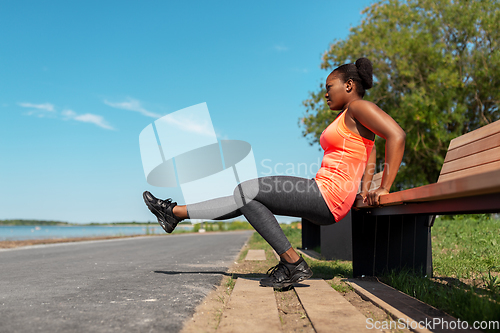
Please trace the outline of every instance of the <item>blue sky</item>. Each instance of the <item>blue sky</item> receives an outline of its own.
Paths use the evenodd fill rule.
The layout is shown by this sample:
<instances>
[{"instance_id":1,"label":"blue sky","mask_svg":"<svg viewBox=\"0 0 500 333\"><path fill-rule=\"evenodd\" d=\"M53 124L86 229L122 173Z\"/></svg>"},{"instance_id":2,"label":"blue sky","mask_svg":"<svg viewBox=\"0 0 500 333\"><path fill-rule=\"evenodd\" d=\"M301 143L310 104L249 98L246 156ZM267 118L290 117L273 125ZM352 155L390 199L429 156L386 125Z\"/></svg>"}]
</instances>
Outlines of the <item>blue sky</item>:
<instances>
[{"instance_id":1,"label":"blue sky","mask_svg":"<svg viewBox=\"0 0 500 333\"><path fill-rule=\"evenodd\" d=\"M0 219L41 219L74 222L155 221L142 201L142 191L149 190L159 197L170 197L183 204L183 198L179 188L160 188L149 185L144 176L139 148L139 133L159 117L206 101L218 139L246 140L252 147L259 175L288 174L311 178L317 170L322 153L303 138L297 121L306 111L301 104L328 74L319 68L322 54L334 40L346 38L350 28L361 23L361 11L374 1L286 1L146 1L3 1L0 6ZM298 167L302 162L310 166L307 173Z\"/></svg>"}]
</instances>

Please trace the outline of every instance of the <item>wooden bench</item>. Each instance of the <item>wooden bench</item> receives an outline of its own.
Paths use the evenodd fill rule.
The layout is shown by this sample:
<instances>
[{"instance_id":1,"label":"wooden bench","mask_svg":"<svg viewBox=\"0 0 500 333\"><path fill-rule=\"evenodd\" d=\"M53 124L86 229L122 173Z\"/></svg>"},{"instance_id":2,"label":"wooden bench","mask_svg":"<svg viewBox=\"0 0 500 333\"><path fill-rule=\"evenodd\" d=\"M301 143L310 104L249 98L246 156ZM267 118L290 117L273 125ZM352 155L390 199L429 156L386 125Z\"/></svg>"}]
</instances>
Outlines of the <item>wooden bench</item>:
<instances>
[{"instance_id":1,"label":"wooden bench","mask_svg":"<svg viewBox=\"0 0 500 333\"><path fill-rule=\"evenodd\" d=\"M425 275L432 276L431 228L434 222L435 215L454 214L485 213L500 212L500 120L452 140L450 145L437 183L392 193L380 197L380 207L369 207L360 200L355 203L351 212L353 276L357 277L362 275L375 276L390 270L408 268ZM310 222L304 221L307 236ZM313 239L309 234L306 244ZM320 247L336 246L332 243ZM376 176L381 178L381 173Z\"/></svg>"}]
</instances>

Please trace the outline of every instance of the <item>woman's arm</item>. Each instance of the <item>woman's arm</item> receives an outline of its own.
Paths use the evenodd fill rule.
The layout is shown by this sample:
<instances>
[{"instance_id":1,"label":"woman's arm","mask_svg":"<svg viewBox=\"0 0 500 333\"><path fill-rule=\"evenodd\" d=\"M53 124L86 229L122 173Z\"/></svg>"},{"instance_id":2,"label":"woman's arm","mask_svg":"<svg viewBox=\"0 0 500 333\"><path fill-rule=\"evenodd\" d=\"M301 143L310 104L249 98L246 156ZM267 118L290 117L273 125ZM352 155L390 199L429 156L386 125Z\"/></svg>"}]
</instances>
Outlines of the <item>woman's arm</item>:
<instances>
[{"instance_id":1,"label":"woman's arm","mask_svg":"<svg viewBox=\"0 0 500 333\"><path fill-rule=\"evenodd\" d=\"M379 204L379 199L380 195L389 193L391 187L394 181L402 159L404 151L406 134L396 122L386 113L373 103L362 100L351 102L349 109L353 117L362 125L377 135L386 140L385 153L385 162L381 185L379 188L368 193L364 201L371 206Z\"/></svg>"},{"instance_id":2,"label":"woman's arm","mask_svg":"<svg viewBox=\"0 0 500 333\"><path fill-rule=\"evenodd\" d=\"M363 199L364 200L369 192L374 173L375 173L376 165L376 149L375 144L372 149L371 153L368 159L364 174L362 180L362 184L361 191L359 194Z\"/></svg>"}]
</instances>

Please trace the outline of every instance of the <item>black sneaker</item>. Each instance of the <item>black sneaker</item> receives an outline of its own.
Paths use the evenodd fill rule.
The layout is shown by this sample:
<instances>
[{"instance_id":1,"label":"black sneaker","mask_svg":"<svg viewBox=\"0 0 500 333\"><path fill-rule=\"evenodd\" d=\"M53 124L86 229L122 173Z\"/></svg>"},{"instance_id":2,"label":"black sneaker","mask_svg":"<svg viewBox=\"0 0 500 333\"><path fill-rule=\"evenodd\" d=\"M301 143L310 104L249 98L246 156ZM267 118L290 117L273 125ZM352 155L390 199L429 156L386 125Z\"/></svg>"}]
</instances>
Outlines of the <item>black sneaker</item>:
<instances>
[{"instance_id":1,"label":"black sneaker","mask_svg":"<svg viewBox=\"0 0 500 333\"><path fill-rule=\"evenodd\" d=\"M282 260L275 266L269 269L267 273L269 276L266 278L260 280L260 286L272 287L278 289L287 288L297 282L305 280L311 277L313 273L304 259L301 257L297 263L293 264L288 263Z\"/></svg>"},{"instance_id":2,"label":"black sneaker","mask_svg":"<svg viewBox=\"0 0 500 333\"><path fill-rule=\"evenodd\" d=\"M172 202L172 199L162 200L155 197L148 191L143 192L143 198L146 204L149 209L157 218L158 222L161 226L167 233L171 233L182 219L177 218L173 213L173 209L177 204L176 202Z\"/></svg>"}]
</instances>

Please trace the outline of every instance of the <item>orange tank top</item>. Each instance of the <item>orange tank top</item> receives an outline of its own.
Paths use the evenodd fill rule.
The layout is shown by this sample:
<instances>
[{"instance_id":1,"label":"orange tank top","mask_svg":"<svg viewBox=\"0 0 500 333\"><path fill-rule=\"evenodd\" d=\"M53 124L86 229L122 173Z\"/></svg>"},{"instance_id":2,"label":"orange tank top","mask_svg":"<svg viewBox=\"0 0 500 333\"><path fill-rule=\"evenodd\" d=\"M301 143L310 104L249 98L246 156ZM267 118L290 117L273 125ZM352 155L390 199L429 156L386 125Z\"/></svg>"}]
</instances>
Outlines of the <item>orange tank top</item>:
<instances>
[{"instance_id":1,"label":"orange tank top","mask_svg":"<svg viewBox=\"0 0 500 333\"><path fill-rule=\"evenodd\" d=\"M315 179L322 194L328 206L335 218L337 222L347 215L355 200L356 194L369 157L374 144L374 142L359 135L349 130L345 124L345 111L334 120L323 132L320 138L320 144L324 152L321 166L316 175Z\"/></svg>"}]
</instances>

